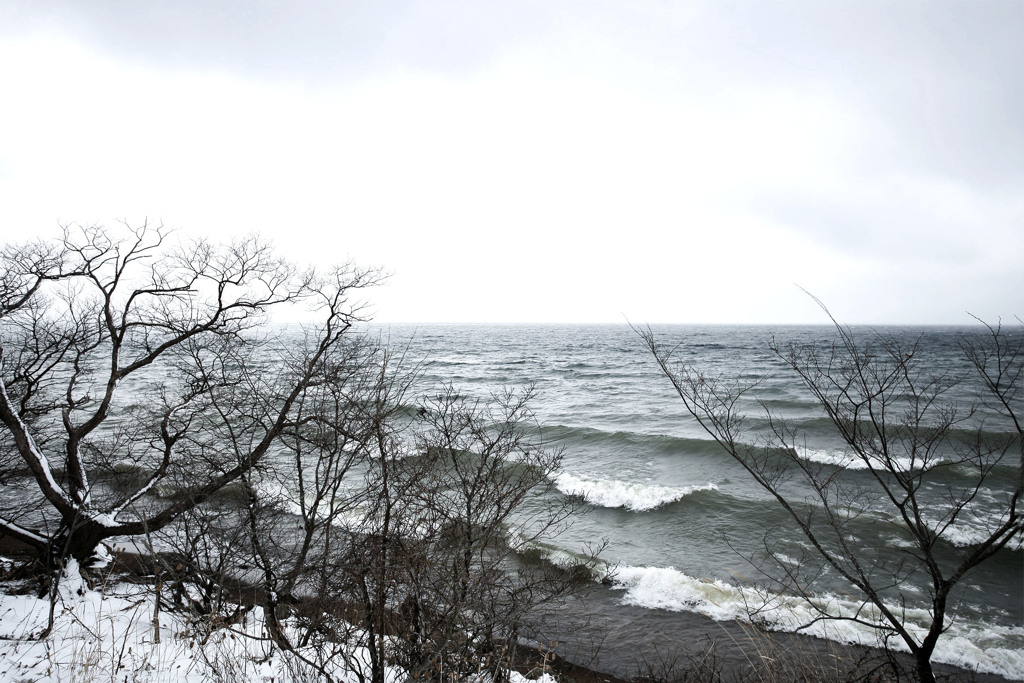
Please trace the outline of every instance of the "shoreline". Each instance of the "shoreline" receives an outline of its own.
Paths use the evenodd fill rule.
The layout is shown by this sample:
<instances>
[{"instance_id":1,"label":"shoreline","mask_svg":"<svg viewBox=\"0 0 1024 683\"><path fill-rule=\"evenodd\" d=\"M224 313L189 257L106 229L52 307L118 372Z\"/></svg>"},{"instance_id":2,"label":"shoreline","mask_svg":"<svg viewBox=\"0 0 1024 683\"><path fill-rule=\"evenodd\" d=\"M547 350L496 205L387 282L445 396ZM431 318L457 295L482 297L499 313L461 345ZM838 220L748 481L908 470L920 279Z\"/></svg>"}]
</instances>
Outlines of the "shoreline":
<instances>
[{"instance_id":1,"label":"shoreline","mask_svg":"<svg viewBox=\"0 0 1024 683\"><path fill-rule=\"evenodd\" d=\"M591 614L566 615L565 611L550 609L543 615L553 622L552 635L561 633L563 637L550 639L551 646L517 644L511 669L525 675L553 674L566 683L661 683L674 675L685 680L719 680L702 678L700 674L711 674L716 666L724 680L739 680L767 662L777 671L827 676L832 680L847 671L865 671L882 662L887 655L883 649L841 643L794 633L761 631L752 626L731 622L718 622L704 616L686 612L661 611L652 618L663 623L675 622L687 634L685 643L675 639L670 629L654 627L649 632L610 626ZM111 551L112 561L98 572L105 576L140 584L152 583L159 565L154 554L118 547ZM1008 683L1014 679L935 662L933 666L939 680L981 683ZM230 599L237 604L253 606L261 604L259 587L238 580L224 586ZM0 534L0 555L17 560L32 556L25 545ZM615 605L616 611L637 611L639 617L651 619L653 610L626 605ZM894 652L887 654L907 666L913 662L908 653ZM571 622L573 616L586 618L586 626ZM630 671L623 669L626 661L632 666ZM869 680L892 680L886 676Z\"/></svg>"},{"instance_id":2,"label":"shoreline","mask_svg":"<svg viewBox=\"0 0 1024 683\"><path fill-rule=\"evenodd\" d=\"M732 621L719 621L691 612L655 610L619 603L614 595L615 624L602 623L597 616L601 609L591 615L593 632L602 632L603 640L592 668L633 681L644 678L637 665L652 665L657 669L677 664L684 665L678 672L694 666L700 673L707 657L713 657L725 681L742 680L760 667L782 675L753 676L753 680L840 680L895 681L891 675L860 678L891 657L905 667L912 667L913 661L908 652L887 652L880 648L849 644L796 633L760 630L751 625ZM933 661L933 669L939 681L969 681L973 683L1009 683L1014 680L999 674L982 672ZM572 632L578 642L568 641L563 644L568 653L576 646L586 661L592 659L581 644L595 639L582 628ZM687 680L706 681L698 676Z\"/></svg>"}]
</instances>

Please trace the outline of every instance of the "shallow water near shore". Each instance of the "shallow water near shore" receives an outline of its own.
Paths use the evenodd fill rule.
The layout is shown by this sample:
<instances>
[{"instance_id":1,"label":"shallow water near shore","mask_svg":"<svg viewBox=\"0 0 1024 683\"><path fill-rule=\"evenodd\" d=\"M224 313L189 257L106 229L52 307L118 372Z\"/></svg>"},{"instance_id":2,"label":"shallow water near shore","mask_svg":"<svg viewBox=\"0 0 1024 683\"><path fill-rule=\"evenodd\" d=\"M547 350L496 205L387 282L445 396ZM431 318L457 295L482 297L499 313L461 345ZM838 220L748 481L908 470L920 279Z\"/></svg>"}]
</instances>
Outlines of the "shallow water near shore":
<instances>
[{"instance_id":1,"label":"shallow water near shore","mask_svg":"<svg viewBox=\"0 0 1024 683\"><path fill-rule=\"evenodd\" d=\"M689 417L635 332L626 325L391 325L367 330L406 350L406 359L422 362L423 387L451 382L461 394L482 397L503 386L535 385L537 394L533 406L541 433L550 446L565 448L563 471L555 483L561 494L582 496L588 504L569 532L551 543L569 554L603 538L609 543L601 557L614 571L610 586L598 587L590 609L606 635L599 662L601 668L620 675L629 674L645 647L696 644L706 636L736 642L750 627L738 626L756 595L757 573L745 558L761 552L765 532L788 524L779 507ZM827 345L834 337L833 327L787 327L665 326L654 330L667 343L681 343L679 357L729 375L751 379L770 373L754 396L797 423L806 436L804 459L854 469L815 403L768 349L770 339ZM963 580L955 622L940 643L934 661L1024 680L1024 556L1019 541ZM976 328L894 328L881 331L921 342L920 357L936 371L963 372L957 335L978 333ZM857 541L868 555L885 558L901 552L902 540L890 515L881 508L856 529ZM979 497L979 512L943 541L951 555L980 536L1000 502L999 482L1014 475L1007 467ZM851 643L874 644L872 630L841 624L809 630L809 634ZM842 583L825 573L813 588L840 611L858 609ZM797 604L785 602L767 618L773 631L794 632L807 620ZM906 581L901 587L911 621L925 618L927 587ZM774 553L795 563L807 556L808 544L796 535L775 535ZM963 403L972 400L978 387L967 381L950 395ZM968 482L967 473L952 471L942 485L956 486ZM755 416L750 425L757 428L758 405L752 401L742 406ZM819 638L801 638L824 653ZM999 421L988 421L985 429L1000 430ZM572 646L583 654L584 643Z\"/></svg>"},{"instance_id":2,"label":"shallow water near shore","mask_svg":"<svg viewBox=\"0 0 1024 683\"><path fill-rule=\"evenodd\" d=\"M771 662L765 668L779 673L775 680L785 679L784 672L817 673L825 680L830 673L842 681L846 673L855 669L866 671L881 664L885 654L877 648L847 645L823 639L782 632L763 633L748 625L733 621L718 621L690 612L651 610L622 604L615 592L598 589L581 605L569 604L550 616L551 636L542 644L546 647L557 641L557 650L562 656L602 672L630 680L645 665L661 666L674 664L680 672L713 655L727 681L734 674L744 674L757 669L763 657ZM936 674L979 683L1006 683L1006 676L935 663ZM912 666L912 658L896 653L895 657L908 671Z\"/></svg>"}]
</instances>

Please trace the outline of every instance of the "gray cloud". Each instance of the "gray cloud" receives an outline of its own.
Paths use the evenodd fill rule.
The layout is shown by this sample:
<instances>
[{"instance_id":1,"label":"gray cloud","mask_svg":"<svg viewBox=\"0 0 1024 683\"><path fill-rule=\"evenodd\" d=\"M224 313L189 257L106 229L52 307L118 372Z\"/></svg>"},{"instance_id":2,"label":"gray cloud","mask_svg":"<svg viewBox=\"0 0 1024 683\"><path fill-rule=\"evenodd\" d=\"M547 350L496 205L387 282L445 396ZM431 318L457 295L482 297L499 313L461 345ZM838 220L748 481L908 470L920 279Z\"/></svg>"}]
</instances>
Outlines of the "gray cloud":
<instances>
[{"instance_id":1,"label":"gray cloud","mask_svg":"<svg viewBox=\"0 0 1024 683\"><path fill-rule=\"evenodd\" d=\"M899 287L915 310L938 320L950 305L958 317L972 299L1006 303L1010 312L1024 308L1024 275L1013 264L1024 258L1022 191L1024 184L1024 7L1019 0L916 1L630 2L411 0L360 2L243 0L142 2L131 0L10 0L0 5L0 41L38 35L56 43L68 39L120 66L132 65L144 83L165 84L168 72L185 82L195 74L222 73L284 98L295 97L294 83L304 92L252 135L268 134L259 149L295 154L284 138L314 120L339 157L334 170L357 158L344 150L362 149L349 183L371 180L396 193L446 198L432 209L438 216L481 201L478 213L451 229L462 235L514 213L532 229L551 236L578 230L567 217L585 214L595 222L613 216L626 232L708 220L713 208L723 226L740 213L754 224L778 226L791 254L807 243L834 257L837 272L853 257L876 283L843 280L836 286L865 302L855 316L867 321L879 299L897 303L873 287ZM244 175L230 146L202 148L208 166L222 165L224 178ZM128 133L117 127L110 131L110 150L130 148ZM85 97L70 106L102 110L109 102ZM33 107L33 92L49 86L32 83L21 95L24 108ZM26 172L0 156L9 178L26 178ZM162 106L160 88L149 91L148 107ZM279 192L280 184L259 189L260 198ZM345 101L344 108L316 110L329 101ZM350 116L348 128L331 128L342 115ZM967 305L950 303L954 285ZM136 146L150 133L138 123ZM49 133L41 128L27 133L45 141ZM477 183L474 196L455 183ZM304 98L321 90L339 97ZM214 126L198 115L192 125ZM451 177L438 176L439 159Z\"/></svg>"},{"instance_id":2,"label":"gray cloud","mask_svg":"<svg viewBox=\"0 0 1024 683\"><path fill-rule=\"evenodd\" d=\"M263 0L236 0L141 3L130 0L52 1L17 0L6 8L7 32L55 25L103 51L128 60L190 68L223 69L256 77L325 84L347 83L397 70L428 71L454 77L483 68L508 51L524 45L538 49L543 69L572 78L615 79L652 97L672 99L701 98L750 86L827 92L874 116L878 134L877 146L864 152L868 163L908 169L923 167L953 176L968 175L987 182L1004 182L1006 173L1018 180L1024 150L1024 39L1024 7L1017 0L969 2L861 2L551 3L532 1L481 3L458 0L385 0L381 2L332 2L321 0L297 4Z\"/></svg>"}]
</instances>

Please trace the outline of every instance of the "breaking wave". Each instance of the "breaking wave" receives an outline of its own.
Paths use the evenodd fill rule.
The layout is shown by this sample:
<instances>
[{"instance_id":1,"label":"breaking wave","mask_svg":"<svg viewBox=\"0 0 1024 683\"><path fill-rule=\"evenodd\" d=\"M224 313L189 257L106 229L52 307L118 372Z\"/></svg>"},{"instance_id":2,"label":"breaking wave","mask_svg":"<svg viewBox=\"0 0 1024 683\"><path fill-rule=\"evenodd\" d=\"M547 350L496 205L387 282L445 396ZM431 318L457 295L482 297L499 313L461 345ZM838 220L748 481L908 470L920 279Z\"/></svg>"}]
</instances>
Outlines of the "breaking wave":
<instances>
[{"instance_id":1,"label":"breaking wave","mask_svg":"<svg viewBox=\"0 0 1024 683\"><path fill-rule=\"evenodd\" d=\"M611 508L622 508L639 512L648 511L679 500L695 492L719 490L713 482L700 486L670 487L604 479L585 479L566 473L560 473L554 481L558 489L565 494L581 496L589 503L596 506Z\"/></svg>"},{"instance_id":2,"label":"breaking wave","mask_svg":"<svg viewBox=\"0 0 1024 683\"><path fill-rule=\"evenodd\" d=\"M823 594L815 597L812 604L800 599L746 586L737 586L718 579L697 579L670 567L619 566L611 577L613 589L624 591L623 603L645 608L698 613L718 621L734 620L749 623L753 621L772 630L802 633L836 641L877 647L878 632L871 627L848 620L813 621L822 610L839 617L879 618L874 609L846 596ZM1012 679L1024 679L1024 627L1003 625L962 619L952 620L934 655L934 661L1001 675ZM896 613L904 612L907 627L920 638L925 634L930 616L927 610L895 607ZM894 640L889 645L901 648L903 644ZM751 612L755 607L758 611L752 619Z\"/></svg>"},{"instance_id":3,"label":"breaking wave","mask_svg":"<svg viewBox=\"0 0 1024 683\"><path fill-rule=\"evenodd\" d=\"M830 465L851 470L865 470L869 469L868 465L864 460L847 450L841 449L815 449L802 446L798 446L795 453L801 459L822 464ZM914 468L922 466L919 459L916 463L909 458L892 458L892 465L898 471L909 471ZM888 467L880 462L875 467L882 468Z\"/></svg>"}]
</instances>

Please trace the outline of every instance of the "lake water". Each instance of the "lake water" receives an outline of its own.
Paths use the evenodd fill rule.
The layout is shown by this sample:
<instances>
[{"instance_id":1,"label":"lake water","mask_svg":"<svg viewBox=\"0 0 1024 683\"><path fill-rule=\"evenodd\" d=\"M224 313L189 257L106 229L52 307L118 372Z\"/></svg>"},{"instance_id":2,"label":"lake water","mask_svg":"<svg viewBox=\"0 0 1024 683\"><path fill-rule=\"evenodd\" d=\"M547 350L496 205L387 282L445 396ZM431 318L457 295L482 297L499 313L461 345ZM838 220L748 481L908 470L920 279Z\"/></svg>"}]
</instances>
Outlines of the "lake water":
<instances>
[{"instance_id":1,"label":"lake water","mask_svg":"<svg viewBox=\"0 0 1024 683\"><path fill-rule=\"evenodd\" d=\"M395 325L371 329L390 338L390 345L408 347L407 358L422 361L424 387L451 382L462 393L486 398L488 392L503 386L535 385L537 393L533 408L545 441L565 450L563 470L555 482L562 495L582 495L588 503L570 531L551 542L562 552L576 552L589 541L608 540L600 559L615 568L611 585L599 587L591 606L617 641L660 634L666 642L694 642L704 633L749 620L748 608L762 598L764 581L746 557L763 557L767 532L771 550L785 563L814 555L781 508L690 416L636 333L624 325ZM741 407L756 415L761 409L756 400L793 420L806 437L800 455L809 461L846 469L844 476L870 484L870 473L845 457L833 428L801 383L767 348L772 336L805 344L829 344L836 334L830 327L661 326L654 330L665 343L681 343L678 357L733 377L751 378L770 374ZM965 578L956 594L955 619L941 641L934 660L1024 680L1024 553L1019 540ZM964 551L994 523L1018 472L1012 449L1008 467L997 468L979 494L971 516L949 529L937 543L949 559ZM880 505L854 523L849 541L864 549L864 557L887 561L906 556L907 546L892 510ZM919 358L937 372L967 372L956 339L978 330L917 327L879 330L909 340L920 337ZM909 622L923 620L930 596L922 576L910 574L889 595L903 601ZM810 589L842 614L852 614L860 604L834 572L824 572ZM771 629L793 632L812 614L795 601L781 600L781 606L761 615ZM804 633L870 645L876 642L873 630L845 622L814 626ZM971 484L971 473L954 467L931 485L930 495ZM624 673L634 662L604 648L600 665ZM977 382L966 382L948 396L964 405L977 396ZM988 415L984 433L997 439L1010 433L1005 424ZM749 425L754 432L765 425L754 416ZM854 329L865 340L872 331Z\"/></svg>"}]
</instances>

